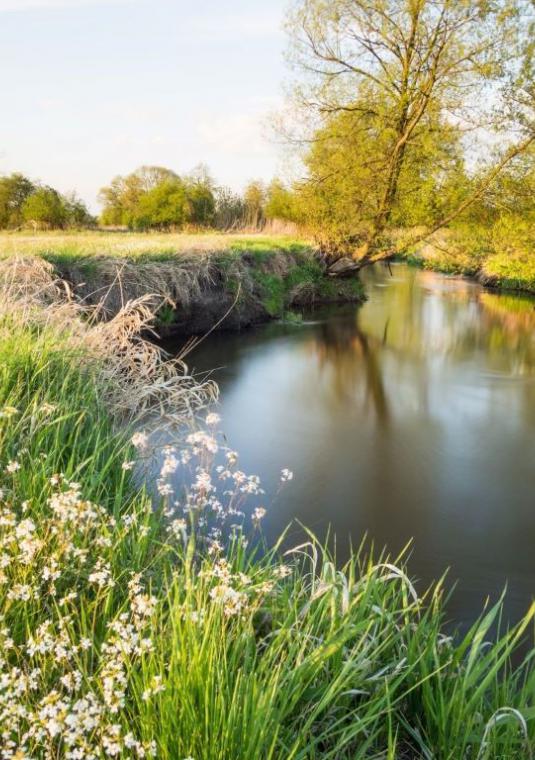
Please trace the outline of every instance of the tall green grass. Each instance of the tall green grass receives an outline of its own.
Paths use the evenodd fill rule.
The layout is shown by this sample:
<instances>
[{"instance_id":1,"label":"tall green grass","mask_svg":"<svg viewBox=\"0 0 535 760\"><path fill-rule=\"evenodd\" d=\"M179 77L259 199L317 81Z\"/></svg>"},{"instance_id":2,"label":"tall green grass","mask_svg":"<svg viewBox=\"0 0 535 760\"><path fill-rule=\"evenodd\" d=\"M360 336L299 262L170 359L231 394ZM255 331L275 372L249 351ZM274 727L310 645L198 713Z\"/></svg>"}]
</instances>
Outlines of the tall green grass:
<instances>
[{"instance_id":1,"label":"tall green grass","mask_svg":"<svg viewBox=\"0 0 535 760\"><path fill-rule=\"evenodd\" d=\"M128 431L118 433L101 401L98 375L63 344L58 332L14 325L0 332L0 758L85 758L157 756L174 760L379 759L435 758L439 760L530 758L535 740L535 681L530 654L522 664L512 665L519 643L531 634L533 608L519 624L494 639L502 605L486 609L468 633L450 638L443 632L444 602L440 583L419 599L400 560L395 563L358 551L342 569L310 534L303 545L284 557L279 546L261 554L248 546L238 530L225 549L205 539L197 515L191 521L170 513L171 504L163 497L161 508L154 507L126 464L134 457ZM200 451L204 472L210 456ZM192 448L203 449L203 437Z\"/></svg>"},{"instance_id":2,"label":"tall green grass","mask_svg":"<svg viewBox=\"0 0 535 760\"><path fill-rule=\"evenodd\" d=\"M432 270L453 274L476 276L484 284L508 290L514 290L535 293L535 222L510 214L493 225L473 224L463 223L437 233L431 237L427 244L408 251L402 257L410 263Z\"/></svg>"}]
</instances>

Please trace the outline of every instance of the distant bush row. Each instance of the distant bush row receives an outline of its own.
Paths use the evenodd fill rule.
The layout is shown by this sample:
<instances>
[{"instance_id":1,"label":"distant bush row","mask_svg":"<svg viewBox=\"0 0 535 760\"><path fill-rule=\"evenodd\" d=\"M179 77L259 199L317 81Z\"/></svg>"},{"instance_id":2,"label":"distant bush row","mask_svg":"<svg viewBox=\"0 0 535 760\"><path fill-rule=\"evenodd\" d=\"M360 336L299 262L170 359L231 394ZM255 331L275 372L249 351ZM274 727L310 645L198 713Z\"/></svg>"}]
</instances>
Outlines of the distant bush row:
<instances>
[{"instance_id":1,"label":"distant bush row","mask_svg":"<svg viewBox=\"0 0 535 760\"><path fill-rule=\"evenodd\" d=\"M115 177L108 186L103 187L98 195L103 208L100 218L94 217L80 198L74 193L64 195L52 187L30 179L21 173L0 177L0 229L18 229L26 227L37 229L58 229L92 227L98 224L108 227L122 227L137 231L160 230L180 230L186 227L228 230L261 229L271 220L296 221L292 208L292 192L277 178L267 185L259 181L251 181L240 194L227 187L217 185L203 164L189 174L182 176L165 167L143 166L128 175Z\"/></svg>"},{"instance_id":2,"label":"distant bush row","mask_svg":"<svg viewBox=\"0 0 535 760\"><path fill-rule=\"evenodd\" d=\"M14 173L8 176L0 177L0 229L15 229L27 226L43 229L62 229L70 227L87 227L96 226L97 220L90 213L82 200L77 197L75 193L63 195L53 188L49 186L33 182L21 173Z\"/></svg>"},{"instance_id":3,"label":"distant bush row","mask_svg":"<svg viewBox=\"0 0 535 760\"><path fill-rule=\"evenodd\" d=\"M288 219L287 214L283 214L285 193L289 193L279 181L275 180L267 187L259 181L250 182L241 195L228 188L216 185L205 166L201 165L188 175L180 176L170 169L154 166L143 166L127 176L119 176L100 191L99 198L103 206L101 223L106 226L123 226L136 230L156 229L161 230L180 229L186 226L223 229L262 228L267 220L275 218Z\"/></svg>"}]
</instances>

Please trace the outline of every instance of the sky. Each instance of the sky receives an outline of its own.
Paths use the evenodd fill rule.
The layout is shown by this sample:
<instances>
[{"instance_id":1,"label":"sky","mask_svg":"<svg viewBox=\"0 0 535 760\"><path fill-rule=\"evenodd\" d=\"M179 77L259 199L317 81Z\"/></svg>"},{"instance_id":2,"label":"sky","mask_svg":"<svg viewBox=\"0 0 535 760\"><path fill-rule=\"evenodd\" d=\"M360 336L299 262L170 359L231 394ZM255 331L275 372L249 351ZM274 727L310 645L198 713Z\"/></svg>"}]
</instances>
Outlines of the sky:
<instances>
[{"instance_id":1,"label":"sky","mask_svg":"<svg viewBox=\"0 0 535 760\"><path fill-rule=\"evenodd\" d=\"M283 105L283 82L289 78L284 59L286 40L282 27L287 0L77 0L0 0L0 97L4 109L0 121L0 174L20 171L64 191L75 190L96 211L98 190L118 174L125 174L144 164L164 165L182 174L204 161L218 182L238 190L251 178L269 179L280 169L281 151L270 129L270 116Z\"/></svg>"}]
</instances>

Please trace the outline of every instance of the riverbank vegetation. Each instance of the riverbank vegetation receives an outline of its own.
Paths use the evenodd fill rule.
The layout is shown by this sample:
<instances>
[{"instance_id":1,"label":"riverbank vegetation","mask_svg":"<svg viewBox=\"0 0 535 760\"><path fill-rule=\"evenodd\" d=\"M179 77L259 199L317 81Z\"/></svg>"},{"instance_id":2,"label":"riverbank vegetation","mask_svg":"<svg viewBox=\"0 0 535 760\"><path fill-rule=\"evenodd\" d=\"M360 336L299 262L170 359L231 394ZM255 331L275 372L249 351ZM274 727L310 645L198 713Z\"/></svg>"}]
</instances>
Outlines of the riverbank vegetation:
<instances>
[{"instance_id":1,"label":"riverbank vegetation","mask_svg":"<svg viewBox=\"0 0 535 760\"><path fill-rule=\"evenodd\" d=\"M160 475L155 493L142 486L143 463L151 464L151 438L136 415L156 403L165 409L167 389L181 390L181 412L200 411L214 391L197 385L143 342L137 331L146 316L140 303L112 325L93 324L45 267L30 270L21 261L2 265L2 305L0 315L0 435L1 439L0 602L2 617L0 660L1 757L149 757L235 760L257 758L465 758L530 757L535 743L535 679L530 658L520 665L519 644L530 634L534 611L495 641L493 630L500 620L501 604L487 609L468 632L451 637L445 632L442 584L419 596L404 568L403 559L371 558L362 547L342 569L310 535L304 544L284 553L281 545L260 554L256 548L267 498L257 477L242 473L237 457L218 436L218 415L207 414L203 428L186 430L180 443L158 451ZM129 346L136 357L147 350L151 369L139 376L139 360L128 367ZM122 352L108 350L111 329L122 338ZM292 475L283 469L280 486L288 488ZM175 476L180 469L187 484L177 489ZM152 390L140 395L140 381Z\"/></svg>"},{"instance_id":2,"label":"riverbank vegetation","mask_svg":"<svg viewBox=\"0 0 535 760\"><path fill-rule=\"evenodd\" d=\"M360 302L365 298L360 279L334 280L326 276L327 265L309 241L285 235L265 235L209 233L181 234L143 234L115 232L85 231L29 234L25 233L0 233L0 259L8 262L19 258L44 260L52 266L57 276L64 280L78 299L96 308L100 319L117 316L128 302L144 297L158 312L158 330L160 334L177 331L189 334L207 332L215 328L235 329L284 317L291 311L321 303Z\"/></svg>"},{"instance_id":3,"label":"riverbank vegetation","mask_svg":"<svg viewBox=\"0 0 535 760\"><path fill-rule=\"evenodd\" d=\"M411 247L404 251L402 257L412 263L433 270L476 277L481 283L493 287L535 293L535 218L532 214L526 217L513 213L503 213L492 223L484 225L475 221L469 224L458 224L447 230L442 230L429 237L425 244Z\"/></svg>"}]
</instances>

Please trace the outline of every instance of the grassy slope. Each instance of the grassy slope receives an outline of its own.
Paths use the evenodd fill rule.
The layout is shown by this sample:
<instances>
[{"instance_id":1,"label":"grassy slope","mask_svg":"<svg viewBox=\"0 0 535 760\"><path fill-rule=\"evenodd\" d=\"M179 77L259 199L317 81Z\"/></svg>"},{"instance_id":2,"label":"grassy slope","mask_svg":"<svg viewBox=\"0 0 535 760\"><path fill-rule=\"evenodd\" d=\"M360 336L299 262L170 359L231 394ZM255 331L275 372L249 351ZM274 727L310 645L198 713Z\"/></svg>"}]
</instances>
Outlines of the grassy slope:
<instances>
[{"instance_id":1,"label":"grassy slope","mask_svg":"<svg viewBox=\"0 0 535 760\"><path fill-rule=\"evenodd\" d=\"M289 308L319 301L359 301L363 299L362 285L357 279L336 281L325 277L323 267L316 257L310 242L283 235L266 235L208 233L186 234L154 234L85 232L81 233L0 233L0 260L16 256L41 256L55 266L61 276L70 279L75 269L75 278L84 284L79 294L85 298L100 297L107 292L112 311L120 307L123 298L135 298L148 294L156 294L179 304L179 309L199 298L200 290L221 287L224 313L240 289L239 299L246 311L248 304L260 303L267 317L282 317ZM168 309L168 321L173 321L173 309ZM231 299L229 304L223 299L228 295Z\"/></svg>"},{"instance_id":2,"label":"grassy slope","mask_svg":"<svg viewBox=\"0 0 535 760\"><path fill-rule=\"evenodd\" d=\"M531 617L493 646L484 643L501 609L489 610L466 636L453 641L442 634L442 602L439 588L422 604L403 571L356 557L340 572L314 542L291 560L288 576L275 552L261 560L237 541L223 554L204 552L201 533L176 522L172 531L159 511L154 512L122 463L134 455L126 435L115 432L102 402L94 367L83 369L83 356L67 352L61 336L47 329L16 325L7 320L0 324L0 544L1 568L0 695L1 757L6 759L22 748L33 758L66 757L76 747L83 757L135 757L153 742L159 756L172 760L288 760L431 757L441 760L530 757L525 732L535 744L535 678L531 670L514 674L507 662ZM210 461L201 439L199 455L206 471ZM189 496L200 510L204 497L198 490Z\"/></svg>"},{"instance_id":3,"label":"grassy slope","mask_svg":"<svg viewBox=\"0 0 535 760\"><path fill-rule=\"evenodd\" d=\"M535 225L521 220L516 224L510 220L508 224L497 225L493 228L474 225L460 225L451 230L443 230L435 234L428 244L408 253L406 258L413 263L436 271L473 276L477 276L483 283L501 288L535 293Z\"/></svg>"},{"instance_id":4,"label":"grassy slope","mask_svg":"<svg viewBox=\"0 0 535 760\"><path fill-rule=\"evenodd\" d=\"M41 256L58 266L97 258L122 259L137 263L172 262L200 254L212 254L220 258L239 256L245 253L256 254L260 258L278 252L307 256L313 248L309 240L284 235L238 234L215 233L167 234L88 232L15 233L0 232L0 259L16 255L30 255ZM535 241L533 237L535 225L525 221L511 222L491 229L473 225L459 225L455 229L436 233L432 243L408 254L409 260L431 269L457 274L480 275L483 281L501 287L535 292ZM274 291L265 297L277 301L277 295ZM277 290L276 286L268 282L268 289Z\"/></svg>"}]
</instances>

